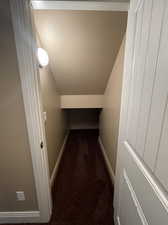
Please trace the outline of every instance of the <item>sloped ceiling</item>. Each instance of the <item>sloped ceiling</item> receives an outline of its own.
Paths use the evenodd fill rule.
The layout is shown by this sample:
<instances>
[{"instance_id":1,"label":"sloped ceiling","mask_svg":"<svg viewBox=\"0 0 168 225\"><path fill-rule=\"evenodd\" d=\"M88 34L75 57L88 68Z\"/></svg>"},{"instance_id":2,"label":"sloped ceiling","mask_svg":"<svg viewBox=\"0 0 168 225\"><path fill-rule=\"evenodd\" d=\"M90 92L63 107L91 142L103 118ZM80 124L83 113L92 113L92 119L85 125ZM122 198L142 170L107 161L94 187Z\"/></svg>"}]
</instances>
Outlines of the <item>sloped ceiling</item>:
<instances>
[{"instance_id":1,"label":"sloped ceiling","mask_svg":"<svg viewBox=\"0 0 168 225\"><path fill-rule=\"evenodd\" d=\"M55 78L56 84L60 94L66 95L68 94L72 95L77 94L77 95L84 94L103 94L117 54L126 29L127 17L127 12L112 12L90 11L67 11L45 10L38 10L34 11L36 27L43 46L49 53L51 69Z\"/></svg>"}]
</instances>

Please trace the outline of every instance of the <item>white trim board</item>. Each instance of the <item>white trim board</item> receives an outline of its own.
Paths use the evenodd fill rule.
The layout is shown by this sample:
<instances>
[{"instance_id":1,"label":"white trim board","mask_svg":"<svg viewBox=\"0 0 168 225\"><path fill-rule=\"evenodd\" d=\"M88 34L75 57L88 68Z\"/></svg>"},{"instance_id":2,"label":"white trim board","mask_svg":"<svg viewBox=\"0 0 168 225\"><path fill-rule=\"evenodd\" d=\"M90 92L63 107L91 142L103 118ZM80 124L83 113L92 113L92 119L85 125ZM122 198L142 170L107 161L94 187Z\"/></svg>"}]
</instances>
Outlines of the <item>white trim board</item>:
<instances>
[{"instance_id":1,"label":"white trim board","mask_svg":"<svg viewBox=\"0 0 168 225\"><path fill-rule=\"evenodd\" d=\"M117 224L120 225L121 225L120 220L120 219L117 215Z\"/></svg>"},{"instance_id":2,"label":"white trim board","mask_svg":"<svg viewBox=\"0 0 168 225\"><path fill-rule=\"evenodd\" d=\"M44 123L43 124L42 105L40 100L39 81L39 73L37 61L36 56L36 49L37 49L35 37L35 33L33 29L33 23L30 5L30 0L23 1L19 0L10 0L10 7L12 18L12 22L15 39L16 49L17 53L17 57L19 68L19 72L21 83L24 105L25 110L26 122L28 133L30 147L30 151L32 159L33 171L37 196L37 200L38 208L40 212L40 216L39 223L48 222L51 216L52 210L52 203L50 185L49 175L48 160L46 143ZM41 148L40 143L43 142L43 148ZM26 211L26 215L30 215ZM19 216L23 216L22 212ZM25 222L26 220L25 216L24 218ZM30 221L31 223L31 216Z\"/></svg>"},{"instance_id":3,"label":"white trim board","mask_svg":"<svg viewBox=\"0 0 168 225\"><path fill-rule=\"evenodd\" d=\"M117 225L121 225L120 220L121 219L117 216L116 218L114 215L114 224Z\"/></svg>"},{"instance_id":4,"label":"white trim board","mask_svg":"<svg viewBox=\"0 0 168 225\"><path fill-rule=\"evenodd\" d=\"M36 223L40 222L40 212L38 211L15 211L11 212L0 212L0 224L9 223Z\"/></svg>"},{"instance_id":5,"label":"white trim board","mask_svg":"<svg viewBox=\"0 0 168 225\"><path fill-rule=\"evenodd\" d=\"M111 179L111 181L114 185L115 181L115 177L114 172L111 166L111 164L106 153L106 151L101 139L99 135L99 137L98 140L103 154L106 165Z\"/></svg>"},{"instance_id":6,"label":"white trim board","mask_svg":"<svg viewBox=\"0 0 168 225\"><path fill-rule=\"evenodd\" d=\"M33 0L32 3L33 9L36 10L86 10L105 11L128 11L129 7L129 3L124 2L120 2L102 1L45 1Z\"/></svg>"},{"instance_id":7,"label":"white trim board","mask_svg":"<svg viewBox=\"0 0 168 225\"><path fill-rule=\"evenodd\" d=\"M64 109L70 109L85 108L89 109L90 108L101 108L103 107L104 95L61 95L61 108Z\"/></svg>"},{"instance_id":8,"label":"white trim board","mask_svg":"<svg viewBox=\"0 0 168 225\"><path fill-rule=\"evenodd\" d=\"M57 174L58 169L60 164L61 159L65 148L65 146L67 142L69 134L69 132L68 132L65 137L61 148L59 153L58 158L56 161L55 166L52 173L50 180L50 186L52 187L54 183L55 178Z\"/></svg>"}]
</instances>

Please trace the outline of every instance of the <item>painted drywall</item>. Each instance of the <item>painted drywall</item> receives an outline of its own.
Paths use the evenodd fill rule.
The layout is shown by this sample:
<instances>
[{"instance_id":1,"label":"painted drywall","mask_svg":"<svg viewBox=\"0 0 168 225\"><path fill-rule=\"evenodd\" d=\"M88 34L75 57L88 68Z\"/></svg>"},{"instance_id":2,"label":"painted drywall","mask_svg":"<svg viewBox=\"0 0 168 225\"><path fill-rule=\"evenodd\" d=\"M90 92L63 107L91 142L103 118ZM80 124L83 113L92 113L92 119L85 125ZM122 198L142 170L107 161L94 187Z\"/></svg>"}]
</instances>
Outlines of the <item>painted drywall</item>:
<instances>
[{"instance_id":1,"label":"painted drywall","mask_svg":"<svg viewBox=\"0 0 168 225\"><path fill-rule=\"evenodd\" d=\"M99 125L99 119L100 109L69 109L71 110L67 110L68 115L69 127L71 129L98 129Z\"/></svg>"},{"instance_id":2,"label":"painted drywall","mask_svg":"<svg viewBox=\"0 0 168 225\"><path fill-rule=\"evenodd\" d=\"M57 91L55 82L54 78L50 69L50 65L47 66L47 67L40 69L40 80L42 96L43 108L43 110L46 114L46 118L45 125L46 133L47 149L49 162L49 166L50 176L51 176L60 150L67 131L67 122L66 113L65 111L61 109L61 105L60 96L58 92Z\"/></svg>"},{"instance_id":3,"label":"painted drywall","mask_svg":"<svg viewBox=\"0 0 168 225\"><path fill-rule=\"evenodd\" d=\"M114 12L106 11L108 12L98 11L76 11L39 10L34 11L36 27L40 36L42 42L50 57L51 69L55 78L57 87L60 94L65 95L77 95L104 94L105 88L117 55L126 29L127 19L127 12Z\"/></svg>"},{"instance_id":4,"label":"painted drywall","mask_svg":"<svg viewBox=\"0 0 168 225\"><path fill-rule=\"evenodd\" d=\"M61 108L67 109L79 108L102 108L103 104L103 101L104 95L62 95L61 98Z\"/></svg>"},{"instance_id":5,"label":"painted drywall","mask_svg":"<svg viewBox=\"0 0 168 225\"><path fill-rule=\"evenodd\" d=\"M100 137L105 148L107 154L109 158L113 170L115 173L116 160L117 150L118 132L119 128L120 110L121 100L122 84L124 60L125 39L124 38L118 54L112 71L105 91L104 98L104 104L103 109L100 116Z\"/></svg>"},{"instance_id":6,"label":"painted drywall","mask_svg":"<svg viewBox=\"0 0 168 225\"><path fill-rule=\"evenodd\" d=\"M38 209L36 195L30 151L26 124L24 107L21 88L21 84L19 76L18 64L13 31L10 11L9 2L6 0L1 0L0 4L0 72L0 125L1 129L0 134L0 205L0 211L25 211L27 210L32 211ZM24 191L26 199L25 201L17 201L16 196L16 191Z\"/></svg>"}]
</instances>

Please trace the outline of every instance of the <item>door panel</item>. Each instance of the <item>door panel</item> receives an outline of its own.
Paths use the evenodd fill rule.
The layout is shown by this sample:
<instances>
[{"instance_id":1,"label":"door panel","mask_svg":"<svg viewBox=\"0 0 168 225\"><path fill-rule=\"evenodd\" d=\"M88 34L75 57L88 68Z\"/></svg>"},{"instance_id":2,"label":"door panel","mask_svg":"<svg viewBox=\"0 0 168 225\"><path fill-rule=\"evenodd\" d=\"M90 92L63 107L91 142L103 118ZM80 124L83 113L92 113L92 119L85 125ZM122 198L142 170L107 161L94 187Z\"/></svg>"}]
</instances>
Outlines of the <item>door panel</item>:
<instances>
[{"instance_id":1,"label":"door panel","mask_svg":"<svg viewBox=\"0 0 168 225\"><path fill-rule=\"evenodd\" d=\"M115 216L121 224L126 225L144 224L155 225L161 224L164 225L168 224L168 165L167 161L168 155L168 4L167 0L142 0L138 1L132 0L130 6L126 44L126 60L124 72L124 85L122 99L120 133L119 137L118 150L117 169L114 204L115 212ZM132 41L130 41L129 30L134 29ZM128 52L129 48L134 52L131 56ZM128 73L128 67L130 72Z\"/></svg>"},{"instance_id":2,"label":"door panel","mask_svg":"<svg viewBox=\"0 0 168 225\"><path fill-rule=\"evenodd\" d=\"M144 5L142 22L141 29L141 37L139 45L139 51L137 52L138 60L137 70L134 72L136 80L136 81L133 86L134 86L134 90L133 94L134 98L132 110L131 114L130 112L131 117L131 121L133 121L131 128L132 132L132 137L134 137L134 144L135 148L137 151L141 149L137 148L137 133L138 121L142 92L142 90L144 82L145 75L146 57L148 49L149 32L148 31L150 27L151 22L152 2L153 4L152 0L147 0L149 1L144 1Z\"/></svg>"},{"instance_id":3,"label":"door panel","mask_svg":"<svg viewBox=\"0 0 168 225\"><path fill-rule=\"evenodd\" d=\"M149 172L147 168L139 158L131 147L126 141L124 145L125 150L123 152L124 161L123 166L123 175L126 171L137 198L140 206L143 212L147 222L150 225L160 225L158 224L167 225L168 223L168 205L167 194L159 183L157 179L153 174ZM130 207L127 203L128 208ZM134 224L129 224L132 225Z\"/></svg>"},{"instance_id":4,"label":"door panel","mask_svg":"<svg viewBox=\"0 0 168 225\"><path fill-rule=\"evenodd\" d=\"M165 3L165 11L163 23L163 27L161 33L160 50L159 50L157 67L156 68L156 76L153 89L153 94L151 104L151 111L149 119L148 131L147 136L145 149L145 153L144 157L145 161L150 167L153 171L154 168L157 155L158 148L159 146L161 133L164 120L164 116L167 102L168 88L168 12L167 3Z\"/></svg>"},{"instance_id":5,"label":"door panel","mask_svg":"<svg viewBox=\"0 0 168 225\"><path fill-rule=\"evenodd\" d=\"M144 72L144 80L142 89L141 94L141 98L139 115L138 120L137 138L136 147L137 151L141 157L143 157L145 145L146 135L149 117L150 110L150 106L155 78L155 72L157 63L159 46L160 42L161 31L164 6L164 1L152 1L152 12L150 26L150 30L145 32L149 33L148 45L147 48Z\"/></svg>"},{"instance_id":6,"label":"door panel","mask_svg":"<svg viewBox=\"0 0 168 225\"><path fill-rule=\"evenodd\" d=\"M129 224L143 225L145 222L144 216L141 208L138 201L132 186L125 170L122 177L122 187L121 192L120 205L122 206L120 209L120 215L119 219L118 219L121 225L131 225ZM126 206L130 205L129 206L129 207Z\"/></svg>"},{"instance_id":7,"label":"door panel","mask_svg":"<svg viewBox=\"0 0 168 225\"><path fill-rule=\"evenodd\" d=\"M127 138L131 144L131 145L135 147L135 139L136 119L136 115L135 110L136 112L136 105L134 108L134 106L136 103L135 93L137 90L136 88L138 84L137 85L138 80L138 76L134 76L132 75L132 82L130 86L130 95L128 113L128 123L127 134ZM140 9L137 11L136 16L136 24L135 43L134 56L133 61L132 74L135 74L139 72L138 71L140 63L140 53L139 55L140 47L142 46L140 46L142 30L142 24L144 9L144 0L141 4Z\"/></svg>"}]
</instances>

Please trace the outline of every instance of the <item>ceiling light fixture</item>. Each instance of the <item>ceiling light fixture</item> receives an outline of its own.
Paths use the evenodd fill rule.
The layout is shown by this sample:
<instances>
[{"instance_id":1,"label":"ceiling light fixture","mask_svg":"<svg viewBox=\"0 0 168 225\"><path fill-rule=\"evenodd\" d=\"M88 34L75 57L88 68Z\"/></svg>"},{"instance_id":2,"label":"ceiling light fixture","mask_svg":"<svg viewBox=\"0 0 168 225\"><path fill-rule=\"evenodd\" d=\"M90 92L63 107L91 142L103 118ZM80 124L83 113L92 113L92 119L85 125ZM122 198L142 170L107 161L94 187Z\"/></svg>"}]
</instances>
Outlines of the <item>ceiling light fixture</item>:
<instances>
[{"instance_id":1,"label":"ceiling light fixture","mask_svg":"<svg viewBox=\"0 0 168 225\"><path fill-rule=\"evenodd\" d=\"M42 68L48 65L49 63L49 58L47 52L42 48L38 48L37 50L37 54L39 65L41 68Z\"/></svg>"}]
</instances>

